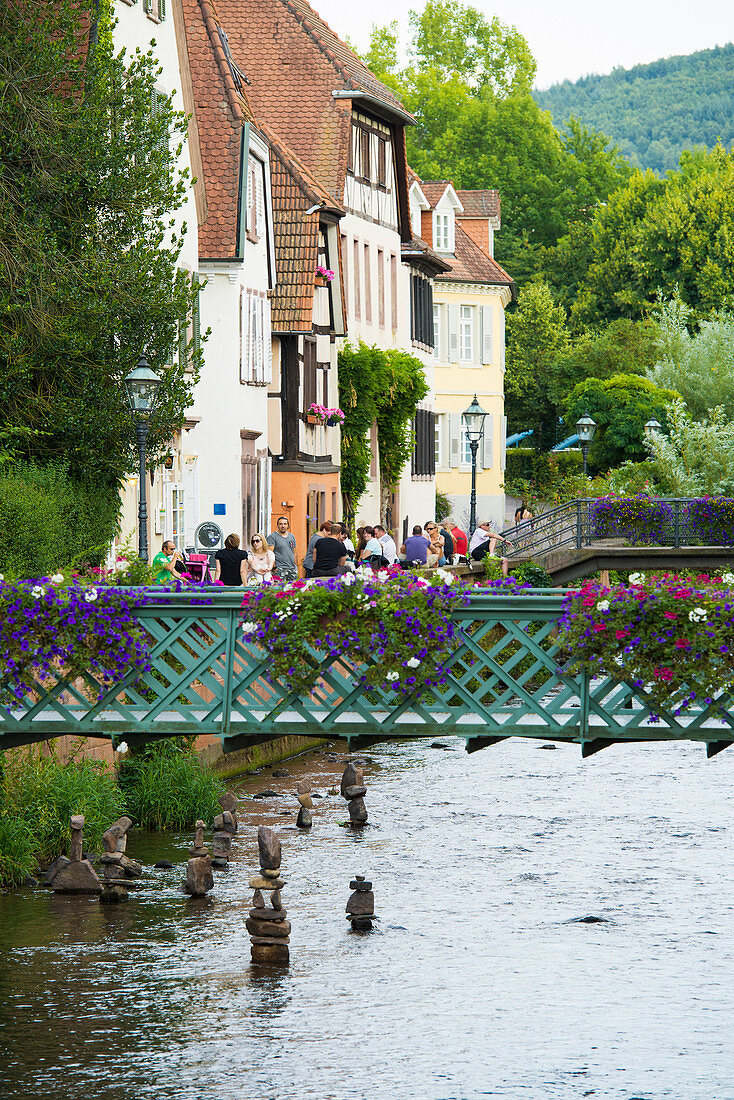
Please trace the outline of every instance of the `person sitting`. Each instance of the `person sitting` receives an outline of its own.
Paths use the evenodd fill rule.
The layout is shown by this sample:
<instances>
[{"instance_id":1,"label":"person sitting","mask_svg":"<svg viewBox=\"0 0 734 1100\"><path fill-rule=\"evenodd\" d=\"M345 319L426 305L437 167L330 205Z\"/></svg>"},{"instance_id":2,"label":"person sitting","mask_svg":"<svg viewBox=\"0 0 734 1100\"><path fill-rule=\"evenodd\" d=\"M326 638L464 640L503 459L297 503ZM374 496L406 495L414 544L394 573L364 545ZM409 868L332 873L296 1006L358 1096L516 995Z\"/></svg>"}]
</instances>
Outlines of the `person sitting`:
<instances>
[{"instance_id":1,"label":"person sitting","mask_svg":"<svg viewBox=\"0 0 734 1100\"><path fill-rule=\"evenodd\" d=\"M244 585L247 579L247 553L240 549L240 538L236 533L232 533L225 538L224 548L217 551L215 555L215 572L214 583L221 581L224 586L237 587Z\"/></svg>"},{"instance_id":2,"label":"person sitting","mask_svg":"<svg viewBox=\"0 0 734 1100\"><path fill-rule=\"evenodd\" d=\"M439 528L444 540L444 556L448 565L452 566L455 552L454 540L446 521L439 523Z\"/></svg>"},{"instance_id":3,"label":"person sitting","mask_svg":"<svg viewBox=\"0 0 734 1100\"><path fill-rule=\"evenodd\" d=\"M158 585L169 585L180 579L179 574L182 569L182 556L177 550L172 540L165 540L159 553L155 555L151 564L151 569L153 573L153 584Z\"/></svg>"},{"instance_id":4,"label":"person sitting","mask_svg":"<svg viewBox=\"0 0 734 1100\"><path fill-rule=\"evenodd\" d=\"M383 526L378 524L374 526L375 536L382 546L382 554L390 566L398 560L397 546L391 534L387 532Z\"/></svg>"},{"instance_id":5,"label":"person sitting","mask_svg":"<svg viewBox=\"0 0 734 1100\"><path fill-rule=\"evenodd\" d=\"M430 541L423 535L423 531L420 525L415 525L412 530L412 535L408 537L402 546L401 551L405 556L405 564L409 566L414 565L426 565Z\"/></svg>"},{"instance_id":6,"label":"person sitting","mask_svg":"<svg viewBox=\"0 0 734 1100\"><path fill-rule=\"evenodd\" d=\"M529 526L532 530L534 514L525 501L523 500L515 511L514 517L515 523L515 527L518 528Z\"/></svg>"},{"instance_id":7,"label":"person sitting","mask_svg":"<svg viewBox=\"0 0 734 1100\"><path fill-rule=\"evenodd\" d=\"M429 542L429 548L427 558L427 565L431 567L443 566L447 563L444 554L444 538L435 522L429 521L424 526Z\"/></svg>"},{"instance_id":8,"label":"person sitting","mask_svg":"<svg viewBox=\"0 0 734 1100\"><path fill-rule=\"evenodd\" d=\"M334 536L333 529L335 525L329 524L329 534L318 539L313 548L313 564L312 577L319 577L336 576L346 571L347 552L341 539Z\"/></svg>"},{"instance_id":9,"label":"person sitting","mask_svg":"<svg viewBox=\"0 0 734 1100\"><path fill-rule=\"evenodd\" d=\"M382 566L383 558L382 546L375 536L375 529L370 526L365 526L364 531L365 544L360 555L360 562L373 568L379 568Z\"/></svg>"},{"instance_id":10,"label":"person sitting","mask_svg":"<svg viewBox=\"0 0 734 1100\"><path fill-rule=\"evenodd\" d=\"M474 561L481 561L488 554L495 555L498 540L502 539L502 544L511 547L511 543L500 535L492 530L489 522L483 522L472 535L470 546L470 558ZM502 555L501 562L503 575L508 576L508 558Z\"/></svg>"},{"instance_id":11,"label":"person sitting","mask_svg":"<svg viewBox=\"0 0 734 1100\"><path fill-rule=\"evenodd\" d=\"M451 532L454 542L454 552L457 557L465 557L468 552L468 539L466 533L455 523L451 528ZM452 522L448 519L447 523Z\"/></svg>"},{"instance_id":12,"label":"person sitting","mask_svg":"<svg viewBox=\"0 0 734 1100\"><path fill-rule=\"evenodd\" d=\"M246 559L249 572L246 583L251 585L271 582L275 565L275 555L273 550L269 547L264 535L258 532L252 535L250 542L250 549Z\"/></svg>"}]
</instances>

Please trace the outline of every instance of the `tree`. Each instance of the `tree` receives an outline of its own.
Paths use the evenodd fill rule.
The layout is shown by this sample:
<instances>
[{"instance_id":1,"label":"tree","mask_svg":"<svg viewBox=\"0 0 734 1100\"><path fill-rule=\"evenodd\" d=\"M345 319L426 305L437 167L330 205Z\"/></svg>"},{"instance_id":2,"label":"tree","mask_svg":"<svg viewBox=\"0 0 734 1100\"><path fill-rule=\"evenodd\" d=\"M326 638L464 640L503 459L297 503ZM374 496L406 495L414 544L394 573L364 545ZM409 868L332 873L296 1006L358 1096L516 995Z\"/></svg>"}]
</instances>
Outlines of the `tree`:
<instances>
[{"instance_id":1,"label":"tree","mask_svg":"<svg viewBox=\"0 0 734 1100\"><path fill-rule=\"evenodd\" d=\"M33 6L9 0L0 7L0 69L3 88L0 115L0 419L18 436L14 450L35 461L66 463L72 478L87 479L116 493L122 478L135 467L134 436L120 381L143 352L162 375L161 398L150 438L150 456L154 459L183 419L197 375L199 354L185 332L197 290L177 265L182 239L170 217L184 199L188 181L175 167L187 121L156 90L157 65L151 55L115 55L108 2L69 0Z\"/></svg>"},{"instance_id":2,"label":"tree","mask_svg":"<svg viewBox=\"0 0 734 1100\"><path fill-rule=\"evenodd\" d=\"M533 428L532 445L539 451L547 451L557 442L558 406L549 393L554 362L569 351L569 337L566 327L564 310L554 302L549 289L545 284L535 283L527 286L520 294L517 310L506 317L507 367L505 378L505 404L509 433Z\"/></svg>"},{"instance_id":3,"label":"tree","mask_svg":"<svg viewBox=\"0 0 734 1100\"><path fill-rule=\"evenodd\" d=\"M666 422L667 408L677 397L675 393L660 388L647 379L636 375L619 374L607 379L590 378L575 387L568 398L565 419L568 430L573 432L578 419L587 411L598 425L589 453L589 464L593 470L602 471L618 465L626 460L638 460L645 457L644 426L647 421L654 418L664 426Z\"/></svg>"},{"instance_id":4,"label":"tree","mask_svg":"<svg viewBox=\"0 0 734 1100\"><path fill-rule=\"evenodd\" d=\"M710 319L701 321L697 329L690 333L688 326L691 322L693 312L677 297L662 306L657 315L660 333L659 354L648 369L648 376L658 385L677 391L684 400L688 413L695 420L704 420L715 407L722 407L728 420L734 422L734 313L727 311L715 313Z\"/></svg>"},{"instance_id":5,"label":"tree","mask_svg":"<svg viewBox=\"0 0 734 1100\"><path fill-rule=\"evenodd\" d=\"M668 435L655 432L646 446L653 459L655 473L671 493L679 496L714 495L732 495L734 491L734 426L721 406L713 409L709 418L697 421L691 417L682 399L676 399L667 410Z\"/></svg>"},{"instance_id":6,"label":"tree","mask_svg":"<svg viewBox=\"0 0 734 1100\"><path fill-rule=\"evenodd\" d=\"M651 319L635 322L621 319L611 323L599 332L591 331L578 337L566 353L559 356L553 364L549 387L549 395L556 404L562 405L574 387L587 378L605 379L618 374L636 374L645 375L653 366L659 357L660 331L656 323Z\"/></svg>"}]
</instances>

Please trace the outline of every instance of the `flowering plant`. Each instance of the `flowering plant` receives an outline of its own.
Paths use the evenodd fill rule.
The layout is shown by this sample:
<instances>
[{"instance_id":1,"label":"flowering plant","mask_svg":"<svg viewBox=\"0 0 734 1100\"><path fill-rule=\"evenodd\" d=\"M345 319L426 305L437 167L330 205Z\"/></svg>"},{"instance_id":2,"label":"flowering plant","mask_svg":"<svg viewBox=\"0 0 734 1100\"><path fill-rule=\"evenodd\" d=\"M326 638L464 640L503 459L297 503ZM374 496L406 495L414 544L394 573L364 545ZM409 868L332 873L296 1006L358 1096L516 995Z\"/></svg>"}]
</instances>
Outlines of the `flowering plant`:
<instances>
[{"instance_id":1,"label":"flowering plant","mask_svg":"<svg viewBox=\"0 0 734 1100\"><path fill-rule=\"evenodd\" d=\"M674 574L646 577L642 573L630 576L630 584L607 588L592 581L567 597L560 625L560 644L572 655L568 671L586 670L593 675L608 675L643 689L662 708L671 709L676 717L695 704L711 705L719 694L734 689L734 574L726 573L718 579L702 574L694 578Z\"/></svg>"},{"instance_id":2,"label":"flowering plant","mask_svg":"<svg viewBox=\"0 0 734 1100\"><path fill-rule=\"evenodd\" d=\"M734 545L734 499L719 497L702 497L690 501L688 505L688 526L692 540L703 545L713 545L730 546Z\"/></svg>"},{"instance_id":3,"label":"flowering plant","mask_svg":"<svg viewBox=\"0 0 734 1100\"><path fill-rule=\"evenodd\" d=\"M346 415L340 407L332 408L316 403L312 403L309 408L309 414L316 416L323 424L343 424Z\"/></svg>"},{"instance_id":4,"label":"flowering plant","mask_svg":"<svg viewBox=\"0 0 734 1100\"><path fill-rule=\"evenodd\" d=\"M663 532L670 529L673 522L673 508L663 500L651 498L643 492L633 496L614 497L609 496L598 499L591 507L592 530L591 534L592 538L622 537L627 539L635 545L658 545L665 537Z\"/></svg>"},{"instance_id":5,"label":"flowering plant","mask_svg":"<svg viewBox=\"0 0 734 1100\"><path fill-rule=\"evenodd\" d=\"M3 655L0 677L0 700L20 703L46 681L68 679L83 673L92 673L100 684L100 695L135 670L141 672L149 670L146 646L134 618L134 610L146 601L146 593L128 588L123 590L106 587L62 586L63 575L49 577L0 583L0 651Z\"/></svg>"},{"instance_id":6,"label":"flowering plant","mask_svg":"<svg viewBox=\"0 0 734 1100\"><path fill-rule=\"evenodd\" d=\"M316 269L316 275L319 276L329 282L333 281L335 274L333 270L329 269L322 265L318 265Z\"/></svg>"},{"instance_id":7,"label":"flowering plant","mask_svg":"<svg viewBox=\"0 0 734 1100\"><path fill-rule=\"evenodd\" d=\"M286 586L264 585L244 595L242 629L244 643L257 645L269 654L267 677L286 685L290 690L304 695L313 692L321 675L321 665L326 657L332 663L348 660L357 682L410 696L445 682L444 666L459 628L451 619L451 609L468 604L468 590L453 574L439 569L422 577L393 568L377 571L362 569L338 577L298 580Z\"/></svg>"}]
</instances>

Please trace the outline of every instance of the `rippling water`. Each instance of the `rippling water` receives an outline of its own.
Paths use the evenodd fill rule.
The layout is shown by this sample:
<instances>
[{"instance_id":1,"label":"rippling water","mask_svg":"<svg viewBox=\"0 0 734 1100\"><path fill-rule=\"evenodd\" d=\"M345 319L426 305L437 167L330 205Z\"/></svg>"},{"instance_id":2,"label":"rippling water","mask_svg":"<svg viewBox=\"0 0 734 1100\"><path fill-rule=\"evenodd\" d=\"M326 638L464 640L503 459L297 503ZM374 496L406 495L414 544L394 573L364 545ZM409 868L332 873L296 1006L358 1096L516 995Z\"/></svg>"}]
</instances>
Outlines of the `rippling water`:
<instances>
[{"instance_id":1,"label":"rippling water","mask_svg":"<svg viewBox=\"0 0 734 1100\"><path fill-rule=\"evenodd\" d=\"M734 856L730 808L734 753L706 762L703 748L684 744L614 747L583 763L577 746L545 751L536 743L513 740L471 756L450 736L443 751L423 741L375 746L365 768L371 826L358 834L340 827L346 804L336 795L316 802L314 829L306 835L295 831L295 782L307 774L321 793L338 784L343 762L321 753L285 763L287 780L265 774L237 783L242 824L228 872L215 872L215 890L208 899L187 899L178 889L191 835L131 835L128 852L150 865L164 856L180 863L173 871L153 871L126 905L104 908L94 899L62 898L37 889L0 896L0 1081L3 1099L94 1097L98 1100L234 1100L463 1099L483 1097L538 1100L596 1097L605 1100L730 1100L734 1095L734 983L732 911ZM256 824L277 824L283 831L286 906L293 924L289 969L251 968L245 920L252 900L246 877L256 867ZM373 877L380 931L356 936L343 916L351 878L357 872ZM604 917L610 923L567 923L586 914ZM254 801L250 795L269 787L279 798Z\"/></svg>"}]
</instances>

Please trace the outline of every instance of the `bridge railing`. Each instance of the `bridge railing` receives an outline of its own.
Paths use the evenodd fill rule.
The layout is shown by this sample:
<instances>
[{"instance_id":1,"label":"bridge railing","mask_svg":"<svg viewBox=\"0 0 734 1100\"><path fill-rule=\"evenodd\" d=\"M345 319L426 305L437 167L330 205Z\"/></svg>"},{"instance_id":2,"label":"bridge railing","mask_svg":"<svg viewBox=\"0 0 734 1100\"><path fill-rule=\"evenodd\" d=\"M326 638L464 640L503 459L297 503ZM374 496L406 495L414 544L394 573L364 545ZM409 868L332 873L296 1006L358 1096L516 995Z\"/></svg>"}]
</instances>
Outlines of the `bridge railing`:
<instances>
[{"instance_id":1,"label":"bridge railing","mask_svg":"<svg viewBox=\"0 0 734 1100\"><path fill-rule=\"evenodd\" d=\"M519 596L472 594L470 605L454 612L461 631L445 671L445 682L418 697L397 697L390 686L366 688L356 683L356 667L313 650L312 658L321 676L311 696L299 697L268 677L269 656L243 638L239 625L241 595L214 592L206 605L194 602L189 593L155 595L155 600L138 609L138 623L150 646L150 670L105 692L92 674L37 683L23 704L0 710L0 749L27 744L66 734L105 737L134 744L179 734L217 734L226 752L289 734L344 737L356 746L389 737L434 736L439 733L463 735L470 751L512 736L579 742L585 756L615 741L690 739L708 741L710 754L734 741L734 720L711 705L678 718L659 709L641 688L609 678L566 673L569 656L558 647L558 625L564 593L545 590Z\"/></svg>"}]
</instances>

